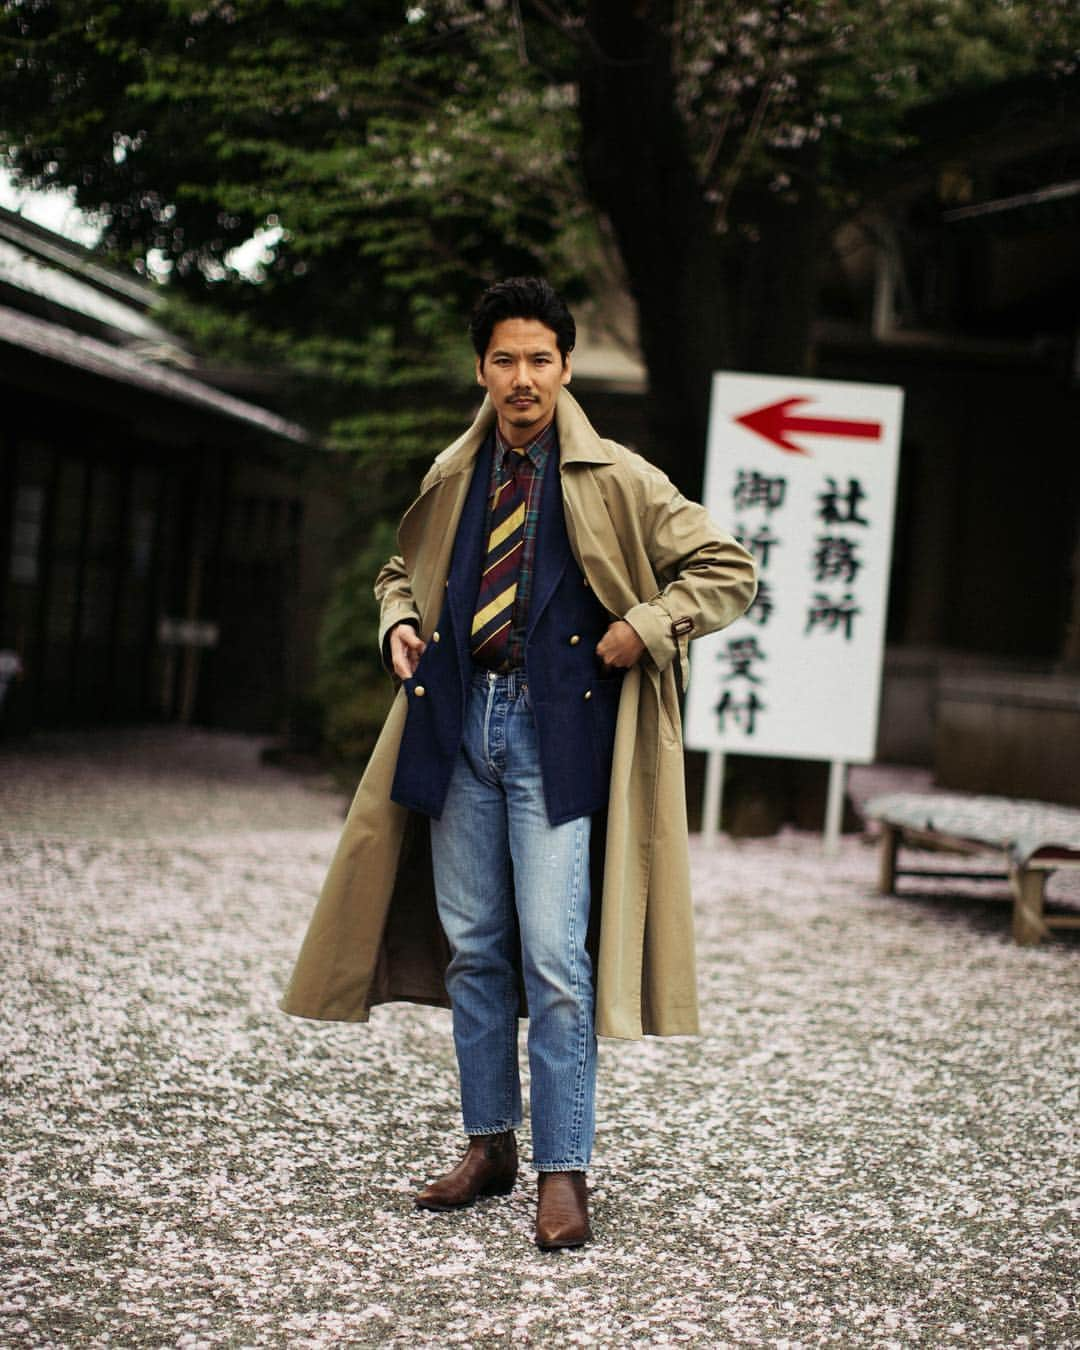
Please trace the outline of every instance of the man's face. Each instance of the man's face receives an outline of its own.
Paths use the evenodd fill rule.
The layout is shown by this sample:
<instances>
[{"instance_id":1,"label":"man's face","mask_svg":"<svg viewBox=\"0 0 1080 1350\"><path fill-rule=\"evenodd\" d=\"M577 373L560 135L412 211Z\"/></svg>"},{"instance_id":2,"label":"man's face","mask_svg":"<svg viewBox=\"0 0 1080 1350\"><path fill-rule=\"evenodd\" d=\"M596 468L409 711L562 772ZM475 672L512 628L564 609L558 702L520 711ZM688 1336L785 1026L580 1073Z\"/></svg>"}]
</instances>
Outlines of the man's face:
<instances>
[{"instance_id":1,"label":"man's face","mask_svg":"<svg viewBox=\"0 0 1080 1350\"><path fill-rule=\"evenodd\" d=\"M509 445L520 447L531 441L552 419L559 389L570 382L571 368L569 356L563 362L554 331L538 320L511 318L499 322L494 326L485 355L476 362L477 382L486 389L495 408L500 431Z\"/></svg>"}]
</instances>

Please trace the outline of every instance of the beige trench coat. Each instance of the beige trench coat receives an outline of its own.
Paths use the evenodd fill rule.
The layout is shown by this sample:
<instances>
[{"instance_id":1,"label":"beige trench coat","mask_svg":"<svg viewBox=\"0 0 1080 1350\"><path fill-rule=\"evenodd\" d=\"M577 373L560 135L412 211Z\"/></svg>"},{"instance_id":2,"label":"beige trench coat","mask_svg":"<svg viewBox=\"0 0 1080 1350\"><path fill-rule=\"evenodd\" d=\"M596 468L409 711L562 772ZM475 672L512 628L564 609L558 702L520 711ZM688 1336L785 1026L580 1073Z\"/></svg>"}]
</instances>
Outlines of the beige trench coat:
<instances>
[{"instance_id":1,"label":"beige trench coat","mask_svg":"<svg viewBox=\"0 0 1080 1350\"><path fill-rule=\"evenodd\" d=\"M743 613L755 594L754 562L734 539L711 522L704 508L682 497L664 474L634 453L597 435L573 397L563 389L556 410L564 507L571 549L588 583L610 615L627 618L646 644L647 653L623 680L618 714L596 935L596 1031L603 1036L626 1038L696 1033L698 1024L677 670L685 680L687 635L672 635L672 624L690 619L693 637L724 626ZM389 795L406 713L405 691L399 690L357 791L281 1006L291 1014L319 1019L366 1021L373 1004L395 1000L447 1005L443 979L448 953L435 910L426 819L391 802ZM495 417L487 399L472 427L432 465L399 528L400 558L391 560L376 584L382 606L382 635L401 618L416 618L427 641L440 615L455 533L470 481L473 462Z\"/></svg>"}]
</instances>

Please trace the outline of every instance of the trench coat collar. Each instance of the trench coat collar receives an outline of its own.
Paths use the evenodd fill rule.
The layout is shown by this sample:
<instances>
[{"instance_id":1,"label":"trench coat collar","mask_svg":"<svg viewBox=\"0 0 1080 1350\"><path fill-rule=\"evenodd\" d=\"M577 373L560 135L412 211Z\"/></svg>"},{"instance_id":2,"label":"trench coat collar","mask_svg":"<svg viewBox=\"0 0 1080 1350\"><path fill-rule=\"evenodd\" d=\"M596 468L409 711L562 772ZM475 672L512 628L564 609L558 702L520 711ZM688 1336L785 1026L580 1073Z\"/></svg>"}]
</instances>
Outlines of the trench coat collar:
<instances>
[{"instance_id":1,"label":"trench coat collar","mask_svg":"<svg viewBox=\"0 0 1080 1350\"><path fill-rule=\"evenodd\" d=\"M560 466L576 463L606 464L613 462L613 455L595 431L581 407L565 387L560 391L556 405L556 424L560 448ZM489 397L486 395L473 423L465 433L438 455L434 463L435 473L431 485L472 469L476 457L495 421L495 413Z\"/></svg>"},{"instance_id":2,"label":"trench coat collar","mask_svg":"<svg viewBox=\"0 0 1080 1350\"><path fill-rule=\"evenodd\" d=\"M565 387L561 390L556 406L556 422L560 446L560 466L574 463L608 464L613 462L614 456L592 426L583 410Z\"/></svg>"}]
</instances>

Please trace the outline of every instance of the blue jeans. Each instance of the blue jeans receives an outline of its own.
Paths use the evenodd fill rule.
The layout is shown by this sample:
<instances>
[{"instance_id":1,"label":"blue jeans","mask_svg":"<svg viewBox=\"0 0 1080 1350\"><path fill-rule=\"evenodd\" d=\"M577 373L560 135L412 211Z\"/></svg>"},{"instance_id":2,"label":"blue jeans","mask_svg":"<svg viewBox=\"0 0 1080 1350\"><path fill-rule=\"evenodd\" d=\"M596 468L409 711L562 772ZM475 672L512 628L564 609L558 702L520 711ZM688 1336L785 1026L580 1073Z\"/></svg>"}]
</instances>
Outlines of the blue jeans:
<instances>
[{"instance_id":1,"label":"blue jeans","mask_svg":"<svg viewBox=\"0 0 1080 1350\"><path fill-rule=\"evenodd\" d=\"M589 1165L595 1124L596 1047L592 966L586 947L590 900L589 861L590 817L584 816L554 827L547 822L535 727L523 673L496 675L477 670L468 691L463 740L441 818L431 822L432 857L439 916L452 952L446 978L452 1009L465 1132L473 1136L517 1129L522 1117L518 1056L519 965L523 974L529 1017L528 1041L533 1164L538 1171L585 1170Z\"/></svg>"}]
</instances>

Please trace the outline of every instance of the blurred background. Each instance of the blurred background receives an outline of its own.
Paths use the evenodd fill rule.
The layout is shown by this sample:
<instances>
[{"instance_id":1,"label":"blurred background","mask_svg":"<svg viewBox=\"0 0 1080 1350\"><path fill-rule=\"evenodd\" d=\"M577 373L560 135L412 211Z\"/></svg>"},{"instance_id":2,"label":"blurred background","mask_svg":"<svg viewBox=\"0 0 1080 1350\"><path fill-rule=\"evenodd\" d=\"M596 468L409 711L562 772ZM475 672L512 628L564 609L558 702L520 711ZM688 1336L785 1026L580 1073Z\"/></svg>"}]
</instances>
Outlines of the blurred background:
<instances>
[{"instance_id":1,"label":"blurred background","mask_svg":"<svg viewBox=\"0 0 1080 1350\"><path fill-rule=\"evenodd\" d=\"M838 0L735 4L720 0L455 0L410 4L337 0L1 0L0 34L0 735L113 723L173 722L274 735L286 757L330 760L354 776L371 746L392 691L378 663L372 583L426 464L465 424L478 403L464 321L477 292L498 276L540 271L565 293L580 320L573 389L600 431L642 450L692 496L701 492L711 371L782 373L897 384L907 391L878 758L928 768L941 785L1080 803L1080 21L1073 0ZM799 793L773 779L773 824L797 809Z\"/></svg>"}]
</instances>

